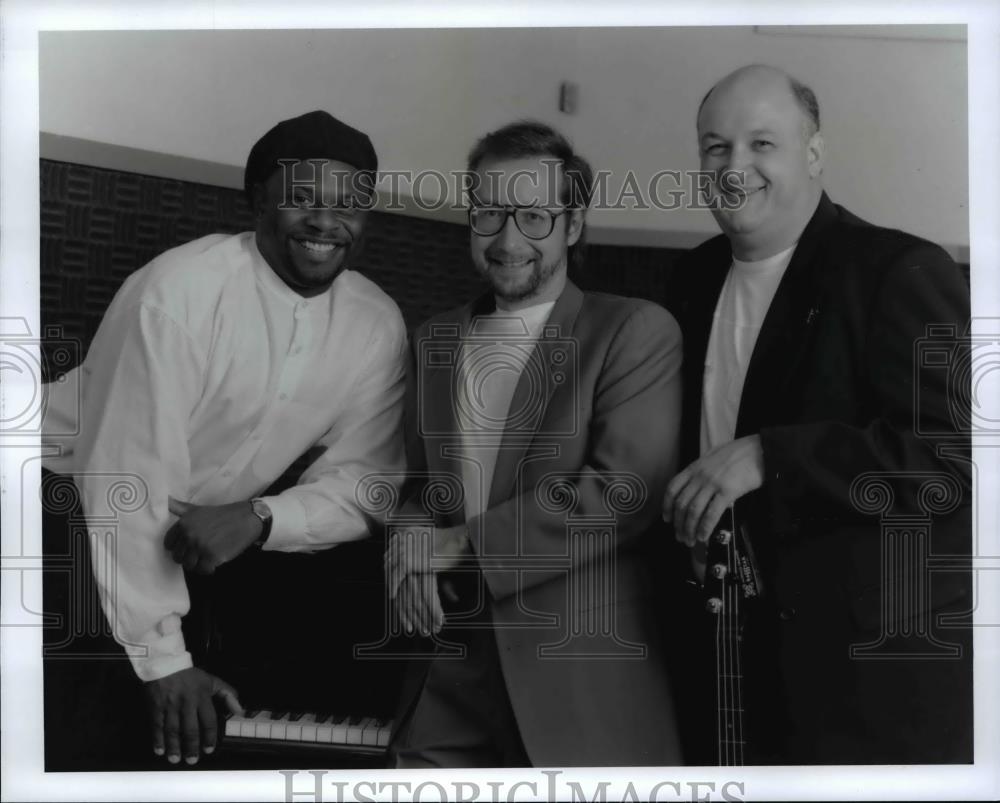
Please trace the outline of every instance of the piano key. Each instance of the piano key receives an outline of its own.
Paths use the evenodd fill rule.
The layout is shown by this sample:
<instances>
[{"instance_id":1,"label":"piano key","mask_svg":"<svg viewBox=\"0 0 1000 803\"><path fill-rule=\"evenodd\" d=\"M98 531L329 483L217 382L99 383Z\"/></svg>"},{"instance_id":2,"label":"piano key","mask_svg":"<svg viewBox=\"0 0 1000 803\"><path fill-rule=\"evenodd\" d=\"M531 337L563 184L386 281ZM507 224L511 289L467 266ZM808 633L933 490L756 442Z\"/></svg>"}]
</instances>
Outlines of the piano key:
<instances>
[{"instance_id":1,"label":"piano key","mask_svg":"<svg viewBox=\"0 0 1000 803\"><path fill-rule=\"evenodd\" d=\"M334 740L332 739L333 729L332 716L328 714L317 715L317 732L316 739L317 743L330 744Z\"/></svg>"},{"instance_id":2,"label":"piano key","mask_svg":"<svg viewBox=\"0 0 1000 803\"><path fill-rule=\"evenodd\" d=\"M245 737L254 737L256 726L256 720L262 712L257 710L249 710L245 712L243 723L242 721L241 725L240 736Z\"/></svg>"},{"instance_id":3,"label":"piano key","mask_svg":"<svg viewBox=\"0 0 1000 803\"><path fill-rule=\"evenodd\" d=\"M352 745L361 745L362 741L363 727L362 723L367 719L362 716L358 715L349 717L345 743Z\"/></svg>"},{"instance_id":4,"label":"piano key","mask_svg":"<svg viewBox=\"0 0 1000 803\"><path fill-rule=\"evenodd\" d=\"M307 714L302 717L301 741L306 742L315 742L317 733L316 714Z\"/></svg>"},{"instance_id":5,"label":"piano key","mask_svg":"<svg viewBox=\"0 0 1000 803\"><path fill-rule=\"evenodd\" d=\"M342 744L347 744L348 715L334 715L331 743Z\"/></svg>"},{"instance_id":6,"label":"piano key","mask_svg":"<svg viewBox=\"0 0 1000 803\"><path fill-rule=\"evenodd\" d=\"M286 728L287 728L289 712L288 711L276 712L273 716L273 720L271 724L271 739L284 740L286 737Z\"/></svg>"},{"instance_id":7,"label":"piano key","mask_svg":"<svg viewBox=\"0 0 1000 803\"><path fill-rule=\"evenodd\" d=\"M253 734L254 738L270 738L273 718L271 712L267 710L263 710L254 720L255 729Z\"/></svg>"},{"instance_id":8,"label":"piano key","mask_svg":"<svg viewBox=\"0 0 1000 803\"><path fill-rule=\"evenodd\" d=\"M225 735L231 737L236 737L240 736L241 730L241 726L244 720L244 716L233 714L227 719L225 727Z\"/></svg>"},{"instance_id":9,"label":"piano key","mask_svg":"<svg viewBox=\"0 0 1000 803\"><path fill-rule=\"evenodd\" d=\"M301 741L301 735L302 727L300 721L304 715L303 713L291 713L289 716L289 721L286 727L286 732L285 739L289 741Z\"/></svg>"},{"instance_id":10,"label":"piano key","mask_svg":"<svg viewBox=\"0 0 1000 803\"><path fill-rule=\"evenodd\" d=\"M362 723L362 744L369 746L376 746L378 740L376 719L373 717L367 717Z\"/></svg>"},{"instance_id":11,"label":"piano key","mask_svg":"<svg viewBox=\"0 0 1000 803\"><path fill-rule=\"evenodd\" d=\"M377 747L387 747L391 736L392 720L383 720L378 721Z\"/></svg>"}]
</instances>

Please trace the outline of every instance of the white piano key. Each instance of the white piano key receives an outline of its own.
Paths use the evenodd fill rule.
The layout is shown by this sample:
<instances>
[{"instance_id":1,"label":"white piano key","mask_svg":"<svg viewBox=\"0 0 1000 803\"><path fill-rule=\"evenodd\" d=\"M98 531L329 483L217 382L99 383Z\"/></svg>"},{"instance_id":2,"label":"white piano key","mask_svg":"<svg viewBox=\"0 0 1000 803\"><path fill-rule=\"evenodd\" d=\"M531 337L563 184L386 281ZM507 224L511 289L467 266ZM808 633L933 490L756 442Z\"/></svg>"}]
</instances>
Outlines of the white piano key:
<instances>
[{"instance_id":1,"label":"white piano key","mask_svg":"<svg viewBox=\"0 0 1000 803\"><path fill-rule=\"evenodd\" d=\"M367 717L361 722L362 732L362 739L361 744L368 746L377 746L377 720L372 717Z\"/></svg>"},{"instance_id":2,"label":"white piano key","mask_svg":"<svg viewBox=\"0 0 1000 803\"><path fill-rule=\"evenodd\" d=\"M241 723L240 737L250 738L254 737L256 722L262 712L258 711L248 711L245 718Z\"/></svg>"},{"instance_id":3,"label":"white piano key","mask_svg":"<svg viewBox=\"0 0 1000 803\"><path fill-rule=\"evenodd\" d=\"M315 742L317 733L316 715L311 713L303 716L301 721L302 725L301 732L301 741L306 742Z\"/></svg>"},{"instance_id":4,"label":"white piano key","mask_svg":"<svg viewBox=\"0 0 1000 803\"><path fill-rule=\"evenodd\" d=\"M263 739L267 739L271 738L272 728L272 712L264 710L260 712L259 716L255 718L254 723L255 727L254 734L254 738Z\"/></svg>"},{"instance_id":5,"label":"white piano key","mask_svg":"<svg viewBox=\"0 0 1000 803\"><path fill-rule=\"evenodd\" d=\"M271 722L271 738L277 740L284 740L286 737L286 730L288 723L289 712L283 712Z\"/></svg>"},{"instance_id":6,"label":"white piano key","mask_svg":"<svg viewBox=\"0 0 1000 803\"><path fill-rule=\"evenodd\" d=\"M317 727L316 742L323 743L327 744L332 743L333 725L331 717L328 715L323 717L321 722L319 716L317 719L318 723Z\"/></svg>"},{"instance_id":7,"label":"white piano key","mask_svg":"<svg viewBox=\"0 0 1000 803\"><path fill-rule=\"evenodd\" d=\"M384 720L380 722L377 737L377 746L382 747L387 747L390 740L392 725L392 720L384 721Z\"/></svg>"},{"instance_id":8,"label":"white piano key","mask_svg":"<svg viewBox=\"0 0 1000 803\"><path fill-rule=\"evenodd\" d=\"M240 736L241 729L241 725L244 720L242 716L233 713L227 720L225 726L225 736L237 737Z\"/></svg>"},{"instance_id":9,"label":"white piano key","mask_svg":"<svg viewBox=\"0 0 1000 803\"><path fill-rule=\"evenodd\" d=\"M285 738L289 741L301 741L301 736L302 726L300 721L302 716L301 714L292 714L286 727L286 733Z\"/></svg>"},{"instance_id":10,"label":"white piano key","mask_svg":"<svg viewBox=\"0 0 1000 803\"><path fill-rule=\"evenodd\" d=\"M333 719L333 725L331 742L335 744L347 744L348 723L349 719L347 715L335 715Z\"/></svg>"},{"instance_id":11,"label":"white piano key","mask_svg":"<svg viewBox=\"0 0 1000 803\"><path fill-rule=\"evenodd\" d=\"M362 744L363 725L367 718L360 716L350 716L347 729L346 744L354 745L358 745Z\"/></svg>"}]
</instances>

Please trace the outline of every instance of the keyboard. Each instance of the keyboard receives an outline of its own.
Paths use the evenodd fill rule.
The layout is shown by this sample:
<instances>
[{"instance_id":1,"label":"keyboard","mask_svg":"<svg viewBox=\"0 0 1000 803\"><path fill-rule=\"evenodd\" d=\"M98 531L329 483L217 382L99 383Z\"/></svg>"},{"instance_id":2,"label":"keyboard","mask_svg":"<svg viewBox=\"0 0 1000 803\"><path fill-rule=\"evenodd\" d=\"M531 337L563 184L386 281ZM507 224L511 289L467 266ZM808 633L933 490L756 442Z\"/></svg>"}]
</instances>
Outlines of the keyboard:
<instances>
[{"instance_id":1,"label":"keyboard","mask_svg":"<svg viewBox=\"0 0 1000 803\"><path fill-rule=\"evenodd\" d=\"M340 751L357 755L379 756L384 754L389 743L392 721L364 715L339 715L263 710L245 711L243 715L230 715L226 721L224 743L229 748L303 751Z\"/></svg>"}]
</instances>

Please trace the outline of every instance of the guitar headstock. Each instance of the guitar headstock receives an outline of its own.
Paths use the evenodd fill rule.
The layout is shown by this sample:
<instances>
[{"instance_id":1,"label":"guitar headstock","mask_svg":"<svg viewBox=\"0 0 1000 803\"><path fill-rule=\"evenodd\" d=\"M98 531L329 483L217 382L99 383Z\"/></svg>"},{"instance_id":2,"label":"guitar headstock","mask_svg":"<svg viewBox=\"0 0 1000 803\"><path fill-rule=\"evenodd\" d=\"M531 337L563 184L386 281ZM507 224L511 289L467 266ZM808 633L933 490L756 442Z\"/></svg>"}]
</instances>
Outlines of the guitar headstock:
<instances>
[{"instance_id":1,"label":"guitar headstock","mask_svg":"<svg viewBox=\"0 0 1000 803\"><path fill-rule=\"evenodd\" d=\"M741 601L758 598L761 593L761 583L747 532L744 525L737 525L733 511L729 508L713 532L707 544L705 587L707 594L706 608L710 613L717 614L727 612Z\"/></svg>"}]
</instances>

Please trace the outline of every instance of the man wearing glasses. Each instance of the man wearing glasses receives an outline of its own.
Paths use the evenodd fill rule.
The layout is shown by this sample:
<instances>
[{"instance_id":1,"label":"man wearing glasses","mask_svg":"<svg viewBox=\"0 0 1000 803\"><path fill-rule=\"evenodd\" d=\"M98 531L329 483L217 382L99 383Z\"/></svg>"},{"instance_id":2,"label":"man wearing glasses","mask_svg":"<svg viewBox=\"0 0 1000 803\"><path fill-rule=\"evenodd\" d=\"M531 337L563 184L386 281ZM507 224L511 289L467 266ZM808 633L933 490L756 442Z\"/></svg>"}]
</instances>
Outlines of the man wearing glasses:
<instances>
[{"instance_id":1,"label":"man wearing glasses","mask_svg":"<svg viewBox=\"0 0 1000 803\"><path fill-rule=\"evenodd\" d=\"M393 533L386 556L387 583L402 629L431 640L422 644L431 660L413 668L390 751L397 767L448 767L678 764L680 754L662 647L656 635L644 551L646 532L658 517L657 501L676 467L680 394L680 339L676 322L663 309L643 301L582 292L567 279L568 261L582 258L585 210L592 186L592 170L561 135L543 124L517 122L479 140L469 157L471 255L493 292L421 325L412 339L415 368L408 409L408 458L413 478L398 515L428 526Z\"/></svg>"}]
</instances>

